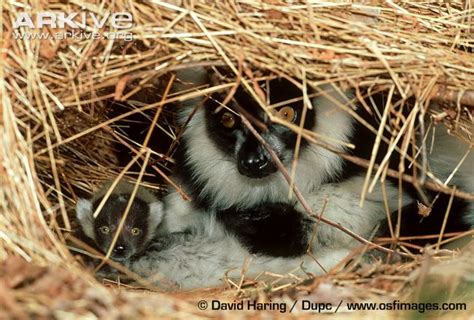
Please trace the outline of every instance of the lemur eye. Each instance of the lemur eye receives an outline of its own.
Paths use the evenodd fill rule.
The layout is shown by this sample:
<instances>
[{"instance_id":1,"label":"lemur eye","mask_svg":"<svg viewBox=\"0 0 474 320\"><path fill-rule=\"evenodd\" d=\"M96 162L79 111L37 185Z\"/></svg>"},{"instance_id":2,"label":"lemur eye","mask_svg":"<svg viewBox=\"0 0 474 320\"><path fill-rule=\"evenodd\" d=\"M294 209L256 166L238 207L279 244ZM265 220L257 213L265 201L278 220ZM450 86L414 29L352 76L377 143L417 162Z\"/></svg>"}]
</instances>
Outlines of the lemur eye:
<instances>
[{"instance_id":1,"label":"lemur eye","mask_svg":"<svg viewBox=\"0 0 474 320\"><path fill-rule=\"evenodd\" d=\"M224 112L221 117L220 121L223 126L230 129L234 127L236 123L236 121L235 117L232 113L228 112Z\"/></svg>"},{"instance_id":2,"label":"lemur eye","mask_svg":"<svg viewBox=\"0 0 474 320\"><path fill-rule=\"evenodd\" d=\"M294 122L296 119L296 113L295 109L290 106L285 106L278 110L277 115L280 118L286 121L290 122Z\"/></svg>"},{"instance_id":3,"label":"lemur eye","mask_svg":"<svg viewBox=\"0 0 474 320\"><path fill-rule=\"evenodd\" d=\"M131 232L133 236L138 236L141 232L142 231L138 228L133 228L132 230L131 228Z\"/></svg>"},{"instance_id":4,"label":"lemur eye","mask_svg":"<svg viewBox=\"0 0 474 320\"><path fill-rule=\"evenodd\" d=\"M106 234L108 234L110 232L110 228L107 226L101 226L99 229L101 233Z\"/></svg>"}]
</instances>

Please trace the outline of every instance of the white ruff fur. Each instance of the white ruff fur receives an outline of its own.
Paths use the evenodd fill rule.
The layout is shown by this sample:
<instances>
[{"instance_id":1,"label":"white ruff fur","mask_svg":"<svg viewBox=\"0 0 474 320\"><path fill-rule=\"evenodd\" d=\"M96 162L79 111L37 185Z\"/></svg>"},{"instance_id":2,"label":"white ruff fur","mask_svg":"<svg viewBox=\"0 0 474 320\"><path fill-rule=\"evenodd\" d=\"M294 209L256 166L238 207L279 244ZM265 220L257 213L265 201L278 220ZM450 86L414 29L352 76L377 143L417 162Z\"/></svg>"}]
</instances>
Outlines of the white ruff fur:
<instances>
[{"instance_id":1,"label":"white ruff fur","mask_svg":"<svg viewBox=\"0 0 474 320\"><path fill-rule=\"evenodd\" d=\"M203 183L204 187L200 191L201 196L207 195L212 201L211 206L216 209L224 209L234 205L241 208L247 208L266 201L284 201L288 194L288 184L281 174L274 174L261 179L253 179L242 175L238 172L235 158L227 156L217 148L208 136L205 121L205 110L201 107L191 119L183 134L187 144L186 161L193 166L195 174L194 178ZM301 150L295 175L295 182L302 194L307 194L315 190L324 182L340 174L342 167L342 158L322 147L313 144ZM315 132L321 136L344 142L348 141L352 132L353 118L346 112L334 106L334 102L324 97L313 98L313 104L317 109ZM179 117L182 123L189 117L192 108L184 107ZM347 103L347 98L332 91L333 98L342 103ZM343 146L338 144L326 142L342 152ZM328 92L332 90L329 86L321 88ZM287 163L287 168L289 171L292 163Z\"/></svg>"},{"instance_id":2,"label":"white ruff fur","mask_svg":"<svg viewBox=\"0 0 474 320\"><path fill-rule=\"evenodd\" d=\"M181 239L177 238L167 247L160 251L150 251L127 266L134 272L159 285L173 284L181 289L188 289L221 285L226 277L238 281L243 273L247 279L262 278L262 273L266 272L299 277L303 280L311 275L321 275L335 267L341 261L356 247L360 244L357 240L338 229L321 222L315 226L316 236L312 245L312 251L316 261L307 255L292 258L272 257L261 255L252 255L232 236L226 233L222 226L214 220L214 216L196 210L176 193L172 193L165 198L165 220L163 224L165 232L177 232L192 228L192 235ZM306 200L315 213L320 213L326 201L322 216L335 222L366 239L373 235L379 223L391 212L410 203L412 199L405 194L399 194L398 188L389 181L385 182L386 195L385 199L379 185L366 197L363 208L359 206L361 187L364 181L364 176L357 176L340 183L322 184L318 189L306 194ZM431 166L436 166L435 160ZM441 170L436 173L442 174Z\"/></svg>"},{"instance_id":3,"label":"white ruff fur","mask_svg":"<svg viewBox=\"0 0 474 320\"><path fill-rule=\"evenodd\" d=\"M84 199L78 199L76 206L76 216L80 224L85 235L90 238L94 240L94 233L92 204L90 200Z\"/></svg>"}]
</instances>

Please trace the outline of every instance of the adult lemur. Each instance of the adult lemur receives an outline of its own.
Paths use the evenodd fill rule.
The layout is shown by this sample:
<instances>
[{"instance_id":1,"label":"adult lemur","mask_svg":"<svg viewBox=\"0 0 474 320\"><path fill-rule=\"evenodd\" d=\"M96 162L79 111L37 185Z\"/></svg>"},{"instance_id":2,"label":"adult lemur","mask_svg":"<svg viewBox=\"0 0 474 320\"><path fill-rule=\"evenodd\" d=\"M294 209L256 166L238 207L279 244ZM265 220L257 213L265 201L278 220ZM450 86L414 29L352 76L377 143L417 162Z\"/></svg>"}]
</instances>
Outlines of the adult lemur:
<instances>
[{"instance_id":1,"label":"adult lemur","mask_svg":"<svg viewBox=\"0 0 474 320\"><path fill-rule=\"evenodd\" d=\"M290 172L298 135L285 126L271 122L254 98L240 85L225 106L221 105L229 93L215 93L207 97L185 101L178 108L179 121L184 130L177 156L177 175L186 192L192 195L195 206L212 215L253 252L277 256L290 256L302 254L306 251L313 227L295 200L288 197L288 185L267 151L241 122L240 113L259 125L254 125ZM259 85L266 96L263 103L269 105L274 115L290 123L303 126L316 140L325 142L332 151L323 146L302 140L294 180L296 185L317 213L328 199L328 203L323 212L324 216L364 237L369 237L378 223L399 207L404 207L405 224L434 234L440 231L449 196L438 196L429 218L420 219L413 209L417 199L417 192L408 185L401 192L397 184L387 180L383 188L379 186L367 195L363 208L359 206L360 193L364 182L365 171L342 158L337 152L345 152L364 159L370 159L379 119L373 115L381 110L371 110L372 114L360 106L356 107L351 93L342 91L333 85L324 85L316 89L316 96L311 99L312 107L304 111L302 90L288 80L276 79ZM443 127L427 138L427 146L434 137L434 145L428 156L430 171L443 183L456 167L470 147L447 135ZM445 231L468 229L474 222L472 204L455 198ZM321 223L316 233L315 252L326 245L338 248L349 246L354 242L340 231ZM209 84L208 72L202 68L178 72L177 92ZM469 154L449 182L471 193L474 189L473 172L474 156ZM176 196L174 214L186 214L190 210L179 210L185 204ZM388 147L382 138L377 159L378 164ZM396 170L399 162L398 151L394 150L390 162ZM394 131L396 123L387 123L383 133ZM349 143L356 145L354 150L345 147ZM472 130L472 124L467 124L467 131ZM385 105L379 101L380 107Z\"/></svg>"}]
</instances>

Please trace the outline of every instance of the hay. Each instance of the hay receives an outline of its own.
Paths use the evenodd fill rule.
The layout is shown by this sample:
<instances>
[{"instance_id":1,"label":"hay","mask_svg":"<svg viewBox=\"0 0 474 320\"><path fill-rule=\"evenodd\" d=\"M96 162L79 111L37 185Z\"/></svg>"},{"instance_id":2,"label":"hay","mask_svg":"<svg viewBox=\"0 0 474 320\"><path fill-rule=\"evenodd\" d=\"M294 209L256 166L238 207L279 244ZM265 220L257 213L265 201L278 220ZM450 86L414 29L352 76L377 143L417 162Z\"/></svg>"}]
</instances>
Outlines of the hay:
<instances>
[{"instance_id":1,"label":"hay","mask_svg":"<svg viewBox=\"0 0 474 320\"><path fill-rule=\"evenodd\" d=\"M284 4L278 1L255 2L251 1L153 1L145 2L116 1L112 2L2 2L2 24L0 82L1 102L1 175L0 258L3 263L0 281L0 307L14 316L113 316L119 311L130 317L168 315L177 311L176 318L206 314L196 309L194 301L217 294L203 290L187 296L122 290L105 289L90 276L83 278L84 268L65 247L65 233L74 226L70 213L78 196L89 192L106 180L119 174L123 168L113 151L117 143L125 147L140 161L149 158L155 174L167 181L177 134L162 112L155 128L174 143L159 151L153 151L124 137L115 123L120 119L142 113L151 120L163 107L190 96L232 87L232 83L178 95L167 95L165 91L170 83L170 72L190 66L227 66L236 73L243 71L242 84L258 97L258 90L253 79L271 74L286 77L314 86L324 83L336 83L343 88L354 87L358 101L369 101L365 95L383 90L389 91L404 101L414 97L417 103L411 118L429 112L462 140L471 145L474 69L472 27L474 10L468 1L387 3L382 5L340 3ZM347 289L344 300L384 299L407 296L420 289L430 273L422 257L413 255L417 250L401 242L402 251L413 256L413 260L405 264L365 266L354 264L315 280L312 284L296 284L294 280L282 284L277 275L274 282L257 282L244 287L231 288L227 296L285 299L313 294L316 300L324 298L323 285ZM133 13L135 42L79 39L70 36L61 40L15 39L15 34L32 30L13 30L13 23L19 12L35 13L50 10L69 13L80 11L82 6L95 14L125 11ZM398 120L399 130L393 137L399 137L405 149L395 151L406 155L414 132L413 123L397 118L398 111L392 106L389 120ZM462 263L471 259L470 248L461 256L455 251L429 250L430 264L456 256L461 266L452 267L460 272L473 272ZM130 109L111 116L109 99L130 102ZM472 195L433 183L430 188L471 199ZM388 174L369 162L354 158L378 176ZM46 289L50 284L66 288L64 295ZM44 28L35 31L54 35L64 31L60 29ZM461 281L442 287L454 294ZM431 101L441 103L440 110L426 110ZM48 309L49 300L58 302ZM469 235L449 235L448 239ZM8 279L19 274L18 281ZM95 30L104 35L107 29ZM54 280L54 274L65 274ZM160 190L161 185L149 185Z\"/></svg>"}]
</instances>

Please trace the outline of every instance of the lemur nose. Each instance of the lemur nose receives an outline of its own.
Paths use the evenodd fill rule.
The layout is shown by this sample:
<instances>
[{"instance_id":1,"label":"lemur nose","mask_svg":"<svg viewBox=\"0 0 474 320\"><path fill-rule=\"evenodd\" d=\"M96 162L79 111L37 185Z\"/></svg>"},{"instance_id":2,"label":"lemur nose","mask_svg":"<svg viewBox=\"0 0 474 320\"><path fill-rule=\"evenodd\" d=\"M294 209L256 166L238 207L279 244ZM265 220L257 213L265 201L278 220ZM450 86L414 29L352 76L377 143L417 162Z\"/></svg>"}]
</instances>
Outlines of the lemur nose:
<instances>
[{"instance_id":1,"label":"lemur nose","mask_svg":"<svg viewBox=\"0 0 474 320\"><path fill-rule=\"evenodd\" d=\"M242 158L239 162L238 169L241 174L251 178L263 178L276 171L276 166L274 166L272 161L263 154L261 153L257 154L248 155Z\"/></svg>"},{"instance_id":2,"label":"lemur nose","mask_svg":"<svg viewBox=\"0 0 474 320\"><path fill-rule=\"evenodd\" d=\"M242 146L239 151L237 155L238 161L237 165L239 173L245 176L252 178L262 178L267 176L277 171L277 169L273 162L270 158L270 155L266 151L263 146L259 145L258 141L249 138Z\"/></svg>"},{"instance_id":3,"label":"lemur nose","mask_svg":"<svg viewBox=\"0 0 474 320\"><path fill-rule=\"evenodd\" d=\"M121 245L118 245L114 248L113 252L116 254L121 254L126 251L124 250L126 249L125 246Z\"/></svg>"},{"instance_id":4,"label":"lemur nose","mask_svg":"<svg viewBox=\"0 0 474 320\"><path fill-rule=\"evenodd\" d=\"M244 158L245 159L241 159L241 163L242 167L251 172L255 172L259 171L265 167L268 163L268 160L266 156L260 153L261 154L254 154Z\"/></svg>"}]
</instances>

